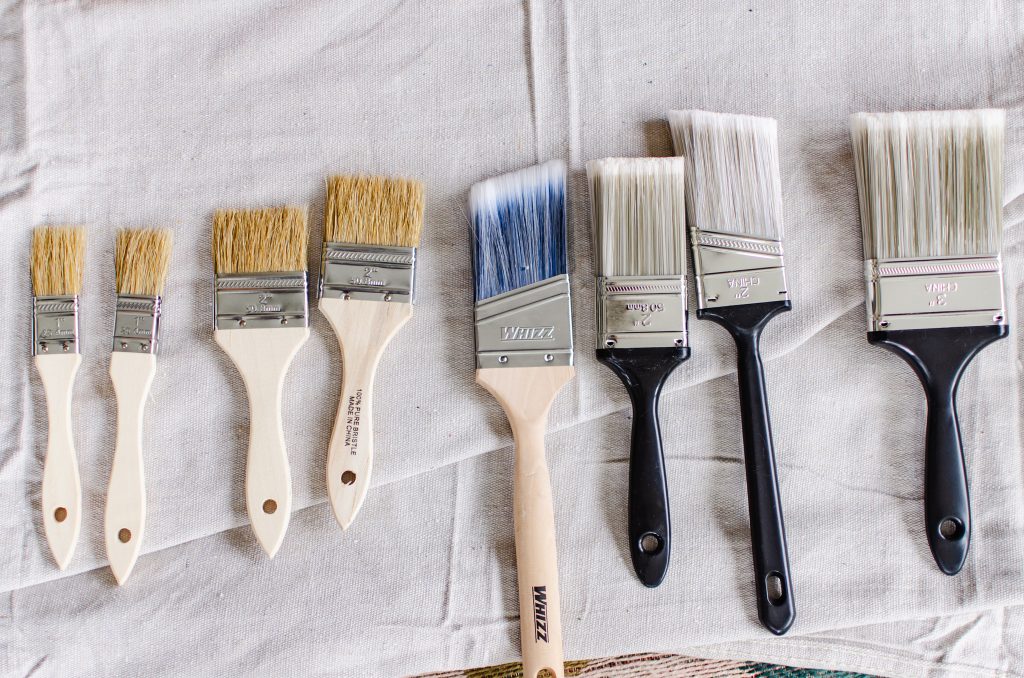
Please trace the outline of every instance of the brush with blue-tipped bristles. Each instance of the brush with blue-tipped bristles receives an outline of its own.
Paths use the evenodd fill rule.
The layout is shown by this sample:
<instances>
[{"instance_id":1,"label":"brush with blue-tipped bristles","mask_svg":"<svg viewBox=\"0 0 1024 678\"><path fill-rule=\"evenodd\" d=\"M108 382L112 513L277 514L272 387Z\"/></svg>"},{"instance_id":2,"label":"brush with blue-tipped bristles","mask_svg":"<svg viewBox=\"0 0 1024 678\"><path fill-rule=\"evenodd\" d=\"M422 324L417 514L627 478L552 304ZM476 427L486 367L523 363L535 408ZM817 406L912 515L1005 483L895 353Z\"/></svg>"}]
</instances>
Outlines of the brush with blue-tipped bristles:
<instances>
[{"instance_id":1,"label":"brush with blue-tipped bristles","mask_svg":"<svg viewBox=\"0 0 1024 678\"><path fill-rule=\"evenodd\" d=\"M558 392L574 375L569 281L566 257L565 165L558 160L474 184L468 198L474 250L477 381L498 400L510 422L515 442L514 495L514 524L520 607L521 644L525 677L535 678L545 669L558 678L564 676L552 493L545 455L544 438L548 412Z\"/></svg>"}]
</instances>

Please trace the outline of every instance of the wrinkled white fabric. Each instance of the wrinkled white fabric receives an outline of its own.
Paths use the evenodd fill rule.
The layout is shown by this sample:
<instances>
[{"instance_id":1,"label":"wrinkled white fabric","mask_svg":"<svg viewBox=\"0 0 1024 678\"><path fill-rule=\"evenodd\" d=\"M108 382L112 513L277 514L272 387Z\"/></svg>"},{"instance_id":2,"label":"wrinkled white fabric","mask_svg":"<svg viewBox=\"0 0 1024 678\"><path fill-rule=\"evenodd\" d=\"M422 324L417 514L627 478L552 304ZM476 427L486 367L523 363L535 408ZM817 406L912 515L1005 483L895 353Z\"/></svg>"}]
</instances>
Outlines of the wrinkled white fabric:
<instances>
[{"instance_id":1,"label":"wrinkled white fabric","mask_svg":"<svg viewBox=\"0 0 1024 678\"><path fill-rule=\"evenodd\" d=\"M483 2L58 1L0 0L0 366L0 654L0 667L10 675L396 675L509 661L518 656L508 425L495 401L474 383L470 263L464 199L472 182L551 157L571 165L571 238L578 376L556 402L547 442L554 490L567 658L584 658L653 650L714 653L892 674L1024 674L1024 475L1021 451L1021 349L1018 318L1024 260L1024 8L1016 2L884 2L814 5L793 0L741 3L542 0ZM787 262L795 310L772 322L763 339L798 615L790 637L775 640L757 624L754 606L732 344L720 327L692 320L693 358L673 375L661 404L674 530L671 571L662 587L647 591L634 578L624 544L629 398L615 377L593 359L594 296L583 162L597 157L671 154L665 112L683 107L751 113L779 119ZM284 424L293 474L295 513L278 557L268 561L246 525L243 485L247 408L238 372L211 339L210 215L216 208L308 203L311 211L311 271L318 267L325 176L345 172L401 173L425 180L427 201L415 318L393 341L377 376L375 483L355 524L343 534L327 509L323 472L341 372L335 338L319 313L286 381ZM852 111L1007 107L1005 249L1010 336L978 355L960 388L960 414L973 494L974 543L964 572L950 579L935 569L923 532L923 393L907 365L865 341L861 250L847 118ZM107 370L113 307L113 236L117 226L170 225L176 238L164 308L162 346L144 431L149 514L143 555L126 587L118 588L104 564L101 515L113 444L115 409ZM89 227L82 324L84 361L74 394L74 421L84 494L82 537L70 568L60 573L51 561L37 514L45 428L41 387L28 356L30 228L69 221Z\"/></svg>"}]
</instances>

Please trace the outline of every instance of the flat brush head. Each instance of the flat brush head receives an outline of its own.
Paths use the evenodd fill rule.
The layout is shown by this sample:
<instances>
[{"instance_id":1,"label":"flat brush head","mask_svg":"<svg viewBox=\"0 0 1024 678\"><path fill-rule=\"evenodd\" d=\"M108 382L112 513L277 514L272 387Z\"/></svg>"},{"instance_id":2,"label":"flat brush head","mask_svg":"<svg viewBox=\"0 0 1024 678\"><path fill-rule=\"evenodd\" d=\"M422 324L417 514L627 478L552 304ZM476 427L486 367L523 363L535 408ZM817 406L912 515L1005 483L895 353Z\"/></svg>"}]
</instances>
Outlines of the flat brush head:
<instances>
[{"instance_id":1,"label":"flat brush head","mask_svg":"<svg viewBox=\"0 0 1024 678\"><path fill-rule=\"evenodd\" d=\"M476 301L481 301L567 272L566 243L566 204L565 200L566 166L561 160L549 162L497 177L475 184L469 193L469 209L474 241L473 253Z\"/></svg>"},{"instance_id":2,"label":"flat brush head","mask_svg":"<svg viewBox=\"0 0 1024 678\"><path fill-rule=\"evenodd\" d=\"M212 248L214 268L217 275L307 271L307 213L305 208L293 207L281 207L249 210L220 210L214 215Z\"/></svg>"},{"instance_id":3,"label":"flat brush head","mask_svg":"<svg viewBox=\"0 0 1024 678\"><path fill-rule=\"evenodd\" d=\"M977 110L899 113L860 113L851 117L851 131L857 179L865 259L918 258L940 256L995 256L1000 250L1002 226L1002 174L1005 113L1001 110Z\"/></svg>"},{"instance_id":4,"label":"flat brush head","mask_svg":"<svg viewBox=\"0 0 1024 678\"><path fill-rule=\"evenodd\" d=\"M685 161L681 158L610 158L589 162L587 167L591 196L593 226L598 253L598 276L683 276L686 272L685 198L684 175Z\"/></svg>"},{"instance_id":5,"label":"flat brush head","mask_svg":"<svg viewBox=\"0 0 1024 678\"><path fill-rule=\"evenodd\" d=\"M422 182L409 179L368 176L336 176L328 179L325 209L324 236L326 241L363 245L418 248L423 223L424 191Z\"/></svg>"},{"instance_id":6,"label":"flat brush head","mask_svg":"<svg viewBox=\"0 0 1024 678\"><path fill-rule=\"evenodd\" d=\"M168 270L172 243L172 234L169 229L141 228L139 229L123 229L117 232L115 258L115 276L117 295L157 297L162 295Z\"/></svg>"},{"instance_id":7,"label":"flat brush head","mask_svg":"<svg viewBox=\"0 0 1024 678\"><path fill-rule=\"evenodd\" d=\"M668 116L676 152L686 159L687 214L690 226L703 231L713 231L773 240L782 240L782 201L777 142L777 125L774 119L740 115L713 113L701 111L671 111Z\"/></svg>"},{"instance_id":8,"label":"flat brush head","mask_svg":"<svg viewBox=\"0 0 1024 678\"><path fill-rule=\"evenodd\" d=\"M50 296L71 296L80 294L84 267L85 235L84 229L80 227L63 226L57 227L45 226L36 228L33 233L31 257L31 271L33 295L37 297Z\"/></svg>"}]
</instances>

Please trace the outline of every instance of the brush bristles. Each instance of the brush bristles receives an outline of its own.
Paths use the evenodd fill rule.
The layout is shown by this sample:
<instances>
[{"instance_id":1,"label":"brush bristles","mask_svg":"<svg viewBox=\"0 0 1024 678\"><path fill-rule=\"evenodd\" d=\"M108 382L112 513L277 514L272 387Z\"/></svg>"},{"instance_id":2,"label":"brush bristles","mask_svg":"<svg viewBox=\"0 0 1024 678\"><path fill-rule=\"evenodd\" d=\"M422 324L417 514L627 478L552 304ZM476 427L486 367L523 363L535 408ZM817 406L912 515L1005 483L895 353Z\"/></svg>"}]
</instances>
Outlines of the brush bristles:
<instances>
[{"instance_id":1,"label":"brush bristles","mask_svg":"<svg viewBox=\"0 0 1024 678\"><path fill-rule=\"evenodd\" d=\"M168 270L172 245L172 232L168 229L143 228L139 229L124 229L117 232L115 258L115 277L117 294L154 297L162 295Z\"/></svg>"},{"instance_id":2,"label":"brush bristles","mask_svg":"<svg viewBox=\"0 0 1024 678\"><path fill-rule=\"evenodd\" d=\"M769 118L695 111L671 111L669 120L676 153L684 156L686 161L687 213L690 225L704 231L714 231L774 240L782 239L782 198L778 154L776 121Z\"/></svg>"},{"instance_id":3,"label":"brush bristles","mask_svg":"<svg viewBox=\"0 0 1024 678\"><path fill-rule=\"evenodd\" d=\"M686 228L684 172L685 162L682 158L610 158L588 162L587 171L590 185L593 226L598 254L598 276L683 276L686 271Z\"/></svg>"},{"instance_id":4,"label":"brush bristles","mask_svg":"<svg viewBox=\"0 0 1024 678\"><path fill-rule=\"evenodd\" d=\"M46 226L36 228L33 233L31 257L31 274L33 295L38 297L49 296L68 296L77 295L81 293L84 265L85 233L83 228L67 226L54 227Z\"/></svg>"},{"instance_id":5,"label":"brush bristles","mask_svg":"<svg viewBox=\"0 0 1024 678\"><path fill-rule=\"evenodd\" d=\"M307 267L307 213L305 208L293 207L282 207L252 210L220 210L214 216L212 246L214 268L217 275L305 271Z\"/></svg>"},{"instance_id":6,"label":"brush bristles","mask_svg":"<svg viewBox=\"0 0 1024 678\"><path fill-rule=\"evenodd\" d=\"M1005 112L997 110L898 113L860 113L850 117L865 258L880 259L999 254L1001 243L1002 221L1002 176Z\"/></svg>"},{"instance_id":7,"label":"brush bristles","mask_svg":"<svg viewBox=\"0 0 1024 678\"><path fill-rule=\"evenodd\" d=\"M336 176L328 179L325 209L324 233L326 241L363 245L406 247L418 247L423 223L424 189L421 182L408 179L367 176Z\"/></svg>"},{"instance_id":8,"label":"brush bristles","mask_svg":"<svg viewBox=\"0 0 1024 678\"><path fill-rule=\"evenodd\" d=\"M566 273L566 206L565 199L566 165L560 161L549 162L497 177L475 184L469 193L469 209L472 229L476 300L479 301Z\"/></svg>"}]
</instances>

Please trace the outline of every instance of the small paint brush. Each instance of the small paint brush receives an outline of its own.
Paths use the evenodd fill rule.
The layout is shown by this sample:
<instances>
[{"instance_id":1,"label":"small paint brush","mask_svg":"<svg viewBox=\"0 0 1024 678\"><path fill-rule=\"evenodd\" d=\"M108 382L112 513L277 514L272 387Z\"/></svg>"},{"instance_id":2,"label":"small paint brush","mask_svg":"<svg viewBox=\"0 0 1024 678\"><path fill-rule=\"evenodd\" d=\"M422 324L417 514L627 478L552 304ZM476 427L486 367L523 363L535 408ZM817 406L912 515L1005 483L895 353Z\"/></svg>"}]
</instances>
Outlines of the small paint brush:
<instances>
[{"instance_id":1,"label":"small paint brush","mask_svg":"<svg viewBox=\"0 0 1024 678\"><path fill-rule=\"evenodd\" d=\"M566 166L558 160L474 184L468 198L473 240L477 381L497 399L510 422L515 442L513 497L522 656L525 677L536 678L545 669L557 678L564 676L553 502L544 441L548 413L558 392L574 376L569 279L566 252Z\"/></svg>"},{"instance_id":2,"label":"small paint brush","mask_svg":"<svg viewBox=\"0 0 1024 678\"><path fill-rule=\"evenodd\" d=\"M247 389L250 425L246 472L246 498L249 517L258 541L272 559L284 537L290 518L292 498L290 473L282 425L281 401L284 377L296 353L309 337L307 290L307 217L305 208L283 207L266 209L218 211L214 216L212 245L215 274L215 339L237 366Z\"/></svg>"},{"instance_id":3,"label":"small paint brush","mask_svg":"<svg viewBox=\"0 0 1024 678\"><path fill-rule=\"evenodd\" d=\"M645 587L659 586L668 571L671 546L670 511L657 405L663 385L671 372L689 357L685 287L686 261L684 162L683 158L611 158L589 162L587 168L590 185L592 221L596 247L597 297L597 358L617 374L629 392L633 409L628 498L628 529L630 554L635 572Z\"/></svg>"},{"instance_id":4,"label":"small paint brush","mask_svg":"<svg viewBox=\"0 0 1024 678\"><path fill-rule=\"evenodd\" d=\"M85 233L81 227L41 227L34 229L31 256L31 273L33 296L33 340L32 355L45 392L48 421L48 444L44 466L41 492L44 530L53 556L60 569L64 570L72 558L79 534L81 522L81 488L72 432L71 403L74 380L81 363L79 344L79 295L81 291L84 265Z\"/></svg>"},{"instance_id":5,"label":"small paint brush","mask_svg":"<svg viewBox=\"0 0 1024 678\"><path fill-rule=\"evenodd\" d=\"M423 221L423 187L420 182L406 179L365 176L334 176L327 181L319 307L334 329L342 355L344 374L339 406L327 457L327 487L334 515L344 529L355 519L369 488L374 448L372 394L376 370L384 350L399 329L411 318L414 295L414 269Z\"/></svg>"},{"instance_id":6,"label":"small paint brush","mask_svg":"<svg viewBox=\"0 0 1024 678\"><path fill-rule=\"evenodd\" d=\"M146 521L146 496L142 447L142 429L145 404L155 374L163 291L168 270L173 236L168 229L124 229L117 233L115 257L116 305L110 373L117 401L117 434L105 509L105 545L111 569L118 584L123 584L131 573L140 552Z\"/></svg>"},{"instance_id":7,"label":"small paint brush","mask_svg":"<svg viewBox=\"0 0 1024 678\"><path fill-rule=\"evenodd\" d=\"M941 571L952 576L961 570L967 557L971 531L968 485L956 407L957 386L967 365L982 348L1008 334L1000 254L1002 230L1003 158L1005 114L1001 109L902 113L859 113L850 118L866 264L868 323L868 340L897 354L913 368L925 389L928 406L925 437L925 527L932 554Z\"/></svg>"},{"instance_id":8,"label":"small paint brush","mask_svg":"<svg viewBox=\"0 0 1024 678\"><path fill-rule=\"evenodd\" d=\"M668 115L676 152L686 158L686 199L697 287L698 318L714 320L728 331L736 342L746 477L758 614L763 625L777 635L786 633L795 619L795 610L764 373L759 347L761 331L772 317L791 308L783 263L781 182L779 172L776 121L766 118L695 111L672 111Z\"/></svg>"}]
</instances>

